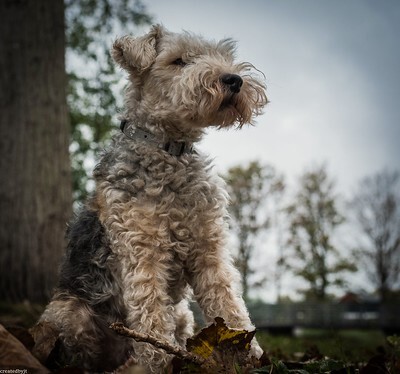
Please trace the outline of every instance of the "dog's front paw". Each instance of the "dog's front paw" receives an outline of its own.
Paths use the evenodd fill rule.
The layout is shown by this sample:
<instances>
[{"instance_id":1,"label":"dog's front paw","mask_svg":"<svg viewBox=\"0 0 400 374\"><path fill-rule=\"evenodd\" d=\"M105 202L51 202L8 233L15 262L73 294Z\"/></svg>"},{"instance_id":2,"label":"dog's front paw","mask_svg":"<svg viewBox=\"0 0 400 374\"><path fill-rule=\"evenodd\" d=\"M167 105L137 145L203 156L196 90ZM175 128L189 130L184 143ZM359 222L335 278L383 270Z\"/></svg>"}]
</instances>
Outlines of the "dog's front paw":
<instances>
[{"instance_id":1,"label":"dog's front paw","mask_svg":"<svg viewBox=\"0 0 400 374\"><path fill-rule=\"evenodd\" d=\"M264 352L258 343L256 339L253 339L251 343L251 346L249 355L252 356L256 357L258 359L261 357Z\"/></svg>"}]
</instances>

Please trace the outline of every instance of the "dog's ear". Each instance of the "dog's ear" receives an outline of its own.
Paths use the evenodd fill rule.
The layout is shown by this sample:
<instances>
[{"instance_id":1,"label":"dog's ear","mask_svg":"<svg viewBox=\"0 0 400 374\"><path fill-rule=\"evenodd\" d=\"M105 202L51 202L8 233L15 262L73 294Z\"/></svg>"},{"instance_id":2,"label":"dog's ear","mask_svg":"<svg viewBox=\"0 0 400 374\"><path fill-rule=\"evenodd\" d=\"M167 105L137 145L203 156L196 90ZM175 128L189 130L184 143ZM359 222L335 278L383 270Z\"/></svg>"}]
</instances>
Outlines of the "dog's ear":
<instances>
[{"instance_id":1,"label":"dog's ear","mask_svg":"<svg viewBox=\"0 0 400 374\"><path fill-rule=\"evenodd\" d=\"M139 73L150 67L155 60L157 54L156 49L157 40L161 37L164 31L161 25L154 25L150 31L150 32L140 37L125 36L116 40L112 46L111 53L113 58L121 67L130 72Z\"/></svg>"}]
</instances>

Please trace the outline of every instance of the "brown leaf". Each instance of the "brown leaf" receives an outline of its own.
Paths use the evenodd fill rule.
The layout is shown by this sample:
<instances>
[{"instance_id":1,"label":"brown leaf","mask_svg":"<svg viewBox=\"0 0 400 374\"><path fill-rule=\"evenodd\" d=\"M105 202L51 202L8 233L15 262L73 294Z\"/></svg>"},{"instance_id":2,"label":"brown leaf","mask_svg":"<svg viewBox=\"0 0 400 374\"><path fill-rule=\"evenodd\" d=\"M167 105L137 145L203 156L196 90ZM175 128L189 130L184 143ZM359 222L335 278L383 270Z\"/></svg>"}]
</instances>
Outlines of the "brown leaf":
<instances>
[{"instance_id":1,"label":"brown leaf","mask_svg":"<svg viewBox=\"0 0 400 374\"><path fill-rule=\"evenodd\" d=\"M49 371L43 366L40 363L25 347L20 341L12 335L0 324L0 369L26 369L30 373L49 373Z\"/></svg>"},{"instance_id":2,"label":"brown leaf","mask_svg":"<svg viewBox=\"0 0 400 374\"><path fill-rule=\"evenodd\" d=\"M15 337L30 351L31 351L34 345L34 341L32 336L27 329L22 327L16 326L12 326L8 327L7 325L7 330Z\"/></svg>"},{"instance_id":3,"label":"brown leaf","mask_svg":"<svg viewBox=\"0 0 400 374\"><path fill-rule=\"evenodd\" d=\"M207 360L201 365L202 373L234 373L236 366L253 365L249 356L250 347L251 341L255 335L255 331L251 331L231 329L227 326L222 318L216 317L215 323L200 331L195 337L188 339L186 347L188 351Z\"/></svg>"},{"instance_id":4,"label":"brown leaf","mask_svg":"<svg viewBox=\"0 0 400 374\"><path fill-rule=\"evenodd\" d=\"M365 366L360 370L360 374L389 374L389 372L386 366L384 354L379 354L374 356L368 361L368 362L366 366Z\"/></svg>"},{"instance_id":5,"label":"brown leaf","mask_svg":"<svg viewBox=\"0 0 400 374\"><path fill-rule=\"evenodd\" d=\"M188 339L186 347L188 351L196 354L204 358L208 358L212 354L215 349L234 348L237 350L245 351L249 352L250 348L250 344L255 334L255 331L251 331L231 329L227 326L222 318L219 317L215 318L215 323L201 330L195 337Z\"/></svg>"}]
</instances>

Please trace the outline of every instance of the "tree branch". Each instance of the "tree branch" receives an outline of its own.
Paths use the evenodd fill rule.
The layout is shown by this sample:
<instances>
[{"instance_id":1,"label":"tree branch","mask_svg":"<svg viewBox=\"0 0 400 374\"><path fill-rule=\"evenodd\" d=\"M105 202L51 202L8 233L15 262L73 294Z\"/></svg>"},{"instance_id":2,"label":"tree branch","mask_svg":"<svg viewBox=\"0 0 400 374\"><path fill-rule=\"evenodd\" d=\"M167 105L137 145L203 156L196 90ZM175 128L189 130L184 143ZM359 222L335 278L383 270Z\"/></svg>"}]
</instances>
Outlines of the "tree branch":
<instances>
[{"instance_id":1,"label":"tree branch","mask_svg":"<svg viewBox=\"0 0 400 374\"><path fill-rule=\"evenodd\" d=\"M129 329L119 322L117 322L110 325L110 328L120 335L128 337L133 339L138 342L143 342L151 344L156 347L164 350L166 353L171 354L180 358L194 363L200 365L204 364L205 360L201 357L192 353L187 351L181 347L173 345L166 341L160 340L148 334L142 333L137 332Z\"/></svg>"}]
</instances>

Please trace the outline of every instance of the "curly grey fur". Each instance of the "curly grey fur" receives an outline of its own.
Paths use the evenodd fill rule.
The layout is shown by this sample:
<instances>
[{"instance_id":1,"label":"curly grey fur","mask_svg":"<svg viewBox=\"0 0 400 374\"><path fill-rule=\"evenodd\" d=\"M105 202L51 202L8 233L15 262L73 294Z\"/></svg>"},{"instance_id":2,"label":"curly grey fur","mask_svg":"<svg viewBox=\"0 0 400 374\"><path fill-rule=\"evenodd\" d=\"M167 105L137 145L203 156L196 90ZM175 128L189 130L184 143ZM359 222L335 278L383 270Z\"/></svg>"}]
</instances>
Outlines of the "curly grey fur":
<instances>
[{"instance_id":1,"label":"curly grey fur","mask_svg":"<svg viewBox=\"0 0 400 374\"><path fill-rule=\"evenodd\" d=\"M68 248L62 267L58 290L39 321L52 324L60 333L64 356L70 361L88 370L96 371L112 369L122 364L132 354L152 372L159 372L170 359L165 353L145 343L132 343L111 333L107 327L113 322L121 321L130 328L183 346L187 338L193 334L193 316L188 306L191 293L198 302L208 322L219 316L231 327L253 329L239 289L239 274L234 267L226 245L227 229L227 197L223 182L212 170L210 161L197 150L176 157L142 139L130 139L121 133L117 135L95 169L96 191L68 231ZM234 64L233 41L209 42L187 33L174 34L156 25L148 34L139 38L126 37L116 41L113 47L113 58L131 75L127 92L127 110L125 114L129 125L149 132L164 142L170 140L194 143L199 140L206 126L226 127L251 122L267 102L263 83L250 74L251 64ZM244 81L239 91L235 86L235 92L221 82L220 76L225 73L240 74ZM251 352L259 355L261 350L255 341Z\"/></svg>"}]
</instances>

